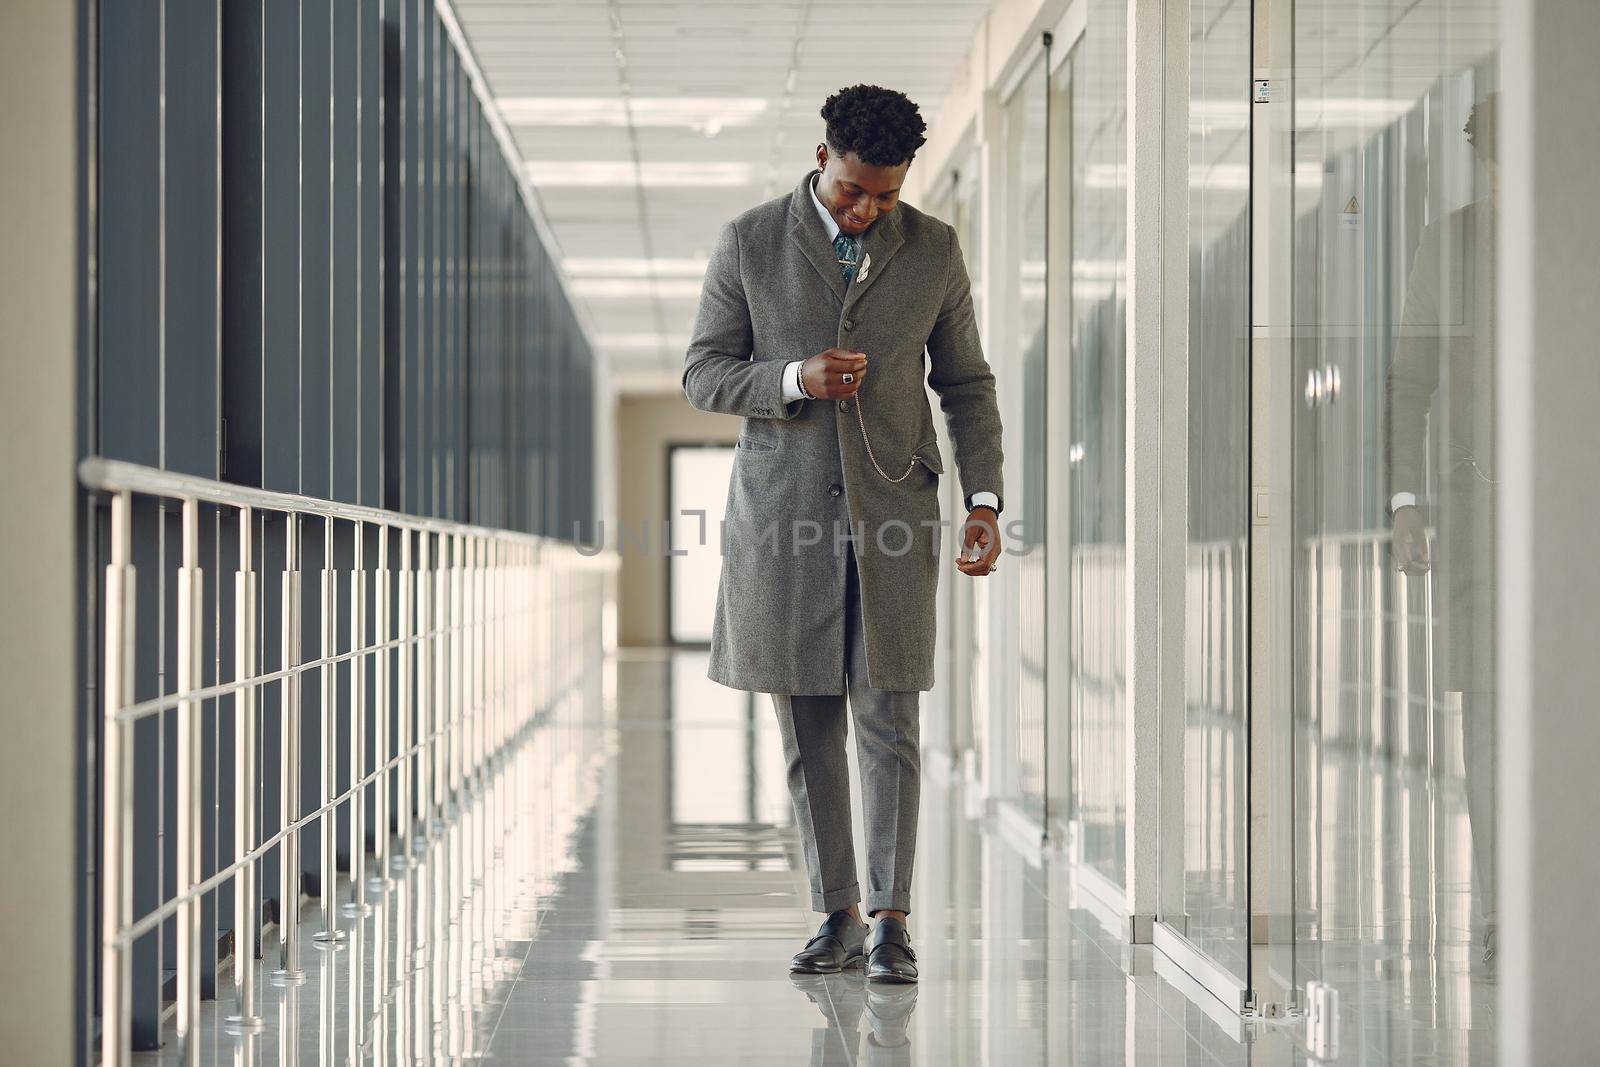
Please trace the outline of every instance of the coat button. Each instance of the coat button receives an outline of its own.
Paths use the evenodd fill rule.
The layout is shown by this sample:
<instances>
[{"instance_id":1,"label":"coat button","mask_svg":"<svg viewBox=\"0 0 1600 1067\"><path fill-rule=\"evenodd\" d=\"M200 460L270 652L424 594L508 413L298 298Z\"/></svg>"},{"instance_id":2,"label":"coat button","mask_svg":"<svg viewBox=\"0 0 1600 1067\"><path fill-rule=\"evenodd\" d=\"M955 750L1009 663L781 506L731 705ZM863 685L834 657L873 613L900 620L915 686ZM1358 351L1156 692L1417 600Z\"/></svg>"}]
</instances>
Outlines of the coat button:
<instances>
[{"instance_id":1,"label":"coat button","mask_svg":"<svg viewBox=\"0 0 1600 1067\"><path fill-rule=\"evenodd\" d=\"M846 412L850 411L852 404L850 400L846 399L840 402L840 409Z\"/></svg>"},{"instance_id":2,"label":"coat button","mask_svg":"<svg viewBox=\"0 0 1600 1067\"><path fill-rule=\"evenodd\" d=\"M842 488L837 482L829 485L827 490L830 496L837 497L842 494Z\"/></svg>"},{"instance_id":3,"label":"coat button","mask_svg":"<svg viewBox=\"0 0 1600 1067\"><path fill-rule=\"evenodd\" d=\"M852 318L845 318L842 323L844 329L848 331L853 329L856 321Z\"/></svg>"}]
</instances>

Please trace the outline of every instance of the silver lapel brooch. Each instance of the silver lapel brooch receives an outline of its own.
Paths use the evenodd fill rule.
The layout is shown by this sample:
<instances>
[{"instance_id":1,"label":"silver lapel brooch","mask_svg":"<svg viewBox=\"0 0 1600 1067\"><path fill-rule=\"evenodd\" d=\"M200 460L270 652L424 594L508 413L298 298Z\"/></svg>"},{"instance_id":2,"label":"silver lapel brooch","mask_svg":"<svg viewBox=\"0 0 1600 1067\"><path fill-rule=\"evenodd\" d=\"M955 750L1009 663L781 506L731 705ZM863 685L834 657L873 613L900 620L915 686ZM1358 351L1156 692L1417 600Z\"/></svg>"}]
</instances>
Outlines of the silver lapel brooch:
<instances>
[{"instance_id":1,"label":"silver lapel brooch","mask_svg":"<svg viewBox=\"0 0 1600 1067\"><path fill-rule=\"evenodd\" d=\"M857 282L864 282L867 278L870 270L871 262L870 252L863 253L863 258L857 273L856 278Z\"/></svg>"}]
</instances>

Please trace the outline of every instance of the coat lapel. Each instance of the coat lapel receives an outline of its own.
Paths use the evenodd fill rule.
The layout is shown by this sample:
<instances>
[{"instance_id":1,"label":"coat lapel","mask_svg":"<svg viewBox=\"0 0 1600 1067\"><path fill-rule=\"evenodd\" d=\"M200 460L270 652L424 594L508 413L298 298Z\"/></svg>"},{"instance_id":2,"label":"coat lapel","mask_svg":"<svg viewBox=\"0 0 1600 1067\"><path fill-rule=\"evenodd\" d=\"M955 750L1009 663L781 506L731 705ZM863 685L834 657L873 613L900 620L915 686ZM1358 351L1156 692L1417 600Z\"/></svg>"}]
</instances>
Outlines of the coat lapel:
<instances>
[{"instance_id":1,"label":"coat lapel","mask_svg":"<svg viewBox=\"0 0 1600 1067\"><path fill-rule=\"evenodd\" d=\"M811 199L810 185L813 172L809 172L792 195L789 211L788 235L810 262L841 304L846 300L846 284L840 270L827 233Z\"/></svg>"},{"instance_id":2,"label":"coat lapel","mask_svg":"<svg viewBox=\"0 0 1600 1067\"><path fill-rule=\"evenodd\" d=\"M854 281L850 285L844 302L847 310L857 302L885 271L891 259L904 242L897 212L891 212L878 220L866 233L862 245L860 264L867 268L864 273L859 265Z\"/></svg>"}]
</instances>

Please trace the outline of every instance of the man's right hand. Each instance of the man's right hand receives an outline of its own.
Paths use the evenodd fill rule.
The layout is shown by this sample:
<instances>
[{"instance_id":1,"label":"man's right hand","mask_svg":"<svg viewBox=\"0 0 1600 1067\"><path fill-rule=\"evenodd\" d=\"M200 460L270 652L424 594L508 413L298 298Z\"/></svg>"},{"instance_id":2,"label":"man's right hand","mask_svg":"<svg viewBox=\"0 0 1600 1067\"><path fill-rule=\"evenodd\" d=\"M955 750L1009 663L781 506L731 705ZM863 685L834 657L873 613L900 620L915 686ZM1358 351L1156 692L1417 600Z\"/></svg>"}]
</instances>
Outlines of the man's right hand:
<instances>
[{"instance_id":1,"label":"man's right hand","mask_svg":"<svg viewBox=\"0 0 1600 1067\"><path fill-rule=\"evenodd\" d=\"M800 371L807 392L817 399L841 399L855 395L866 373L867 359L866 354L835 348L831 348L805 360ZM845 374L851 374L852 380L848 382L842 380Z\"/></svg>"},{"instance_id":2,"label":"man's right hand","mask_svg":"<svg viewBox=\"0 0 1600 1067\"><path fill-rule=\"evenodd\" d=\"M1391 547L1398 568L1402 573L1413 576L1426 574L1432 566L1425 523L1420 509L1414 505L1404 505L1394 512Z\"/></svg>"}]
</instances>

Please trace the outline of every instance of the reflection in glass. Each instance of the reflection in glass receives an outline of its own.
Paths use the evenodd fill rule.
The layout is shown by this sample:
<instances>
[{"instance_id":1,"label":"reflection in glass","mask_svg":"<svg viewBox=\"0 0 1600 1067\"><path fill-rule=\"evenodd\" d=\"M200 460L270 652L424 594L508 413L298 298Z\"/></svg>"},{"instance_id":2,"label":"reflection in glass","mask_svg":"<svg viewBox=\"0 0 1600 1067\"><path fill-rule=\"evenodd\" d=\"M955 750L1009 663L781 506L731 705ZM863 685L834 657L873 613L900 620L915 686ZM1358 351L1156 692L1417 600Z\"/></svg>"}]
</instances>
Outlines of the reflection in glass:
<instances>
[{"instance_id":1,"label":"reflection in glass","mask_svg":"<svg viewBox=\"0 0 1600 1067\"><path fill-rule=\"evenodd\" d=\"M1190 65L1188 539L1185 600L1186 686L1184 745L1184 868L1161 876L1183 879L1184 914L1180 926L1192 941L1241 980L1248 978L1247 745L1246 725L1249 495L1249 189L1236 178L1250 167L1250 129L1243 89L1250 76L1250 7L1227 0L1192 0Z\"/></svg>"},{"instance_id":2,"label":"reflection in glass","mask_svg":"<svg viewBox=\"0 0 1600 1067\"><path fill-rule=\"evenodd\" d=\"M963 167L954 174L952 194L954 227L967 266L975 316L979 323L986 323L987 287L985 283L983 246L982 183L978 154L974 149ZM950 726L950 752L969 750L975 766L981 766L988 743L987 716L974 710L974 701L970 699L952 699L950 706L957 714ZM971 652L971 678L977 680L971 687L971 692L988 693L989 659L988 642L976 642ZM972 634L991 633L987 616L989 597L972 596ZM954 522L964 519L965 513L959 499L958 479L950 479L957 503L952 512ZM950 446L947 427L941 426L941 447ZM948 591L955 583L951 581L940 585ZM952 624L950 633L957 632Z\"/></svg>"},{"instance_id":3,"label":"reflection in glass","mask_svg":"<svg viewBox=\"0 0 1600 1067\"><path fill-rule=\"evenodd\" d=\"M1071 808L1082 862L1117 885L1123 884L1126 822L1125 756L1126 718L1123 634L1124 500L1125 186L1104 177L1124 173L1126 162L1126 0L1089 0L1086 32L1073 51L1071 298L1073 355L1069 371L1068 532L1069 604L1068 608Z\"/></svg>"},{"instance_id":4,"label":"reflection in glass","mask_svg":"<svg viewBox=\"0 0 1600 1067\"><path fill-rule=\"evenodd\" d=\"M1340 1038L1345 1057L1377 1062L1401 1058L1413 1019L1425 1018L1450 1035L1461 1060L1492 1063L1494 979L1495 467L1494 433L1496 5L1490 0L1380 3L1350 10L1299 0L1295 12L1295 361L1296 449L1295 978L1328 982L1346 1002L1382 1005L1389 1019L1347 1012Z\"/></svg>"},{"instance_id":5,"label":"reflection in glass","mask_svg":"<svg viewBox=\"0 0 1600 1067\"><path fill-rule=\"evenodd\" d=\"M1047 207L1047 75L1042 50L1032 68L1006 104L1004 116L1005 142L1007 146L1004 214L1014 255L1008 256L1007 307L1011 315L1006 345L1015 360L1000 386L1007 414L1006 456L1011 459L1006 508L1010 589L1015 590L1015 637L1008 654L1015 664L1003 673L1006 683L1016 688L1000 706L1016 709L1016 749L1014 785L1009 789L1032 816L1042 820L1045 797L1045 658L1046 414L1045 366Z\"/></svg>"}]
</instances>

